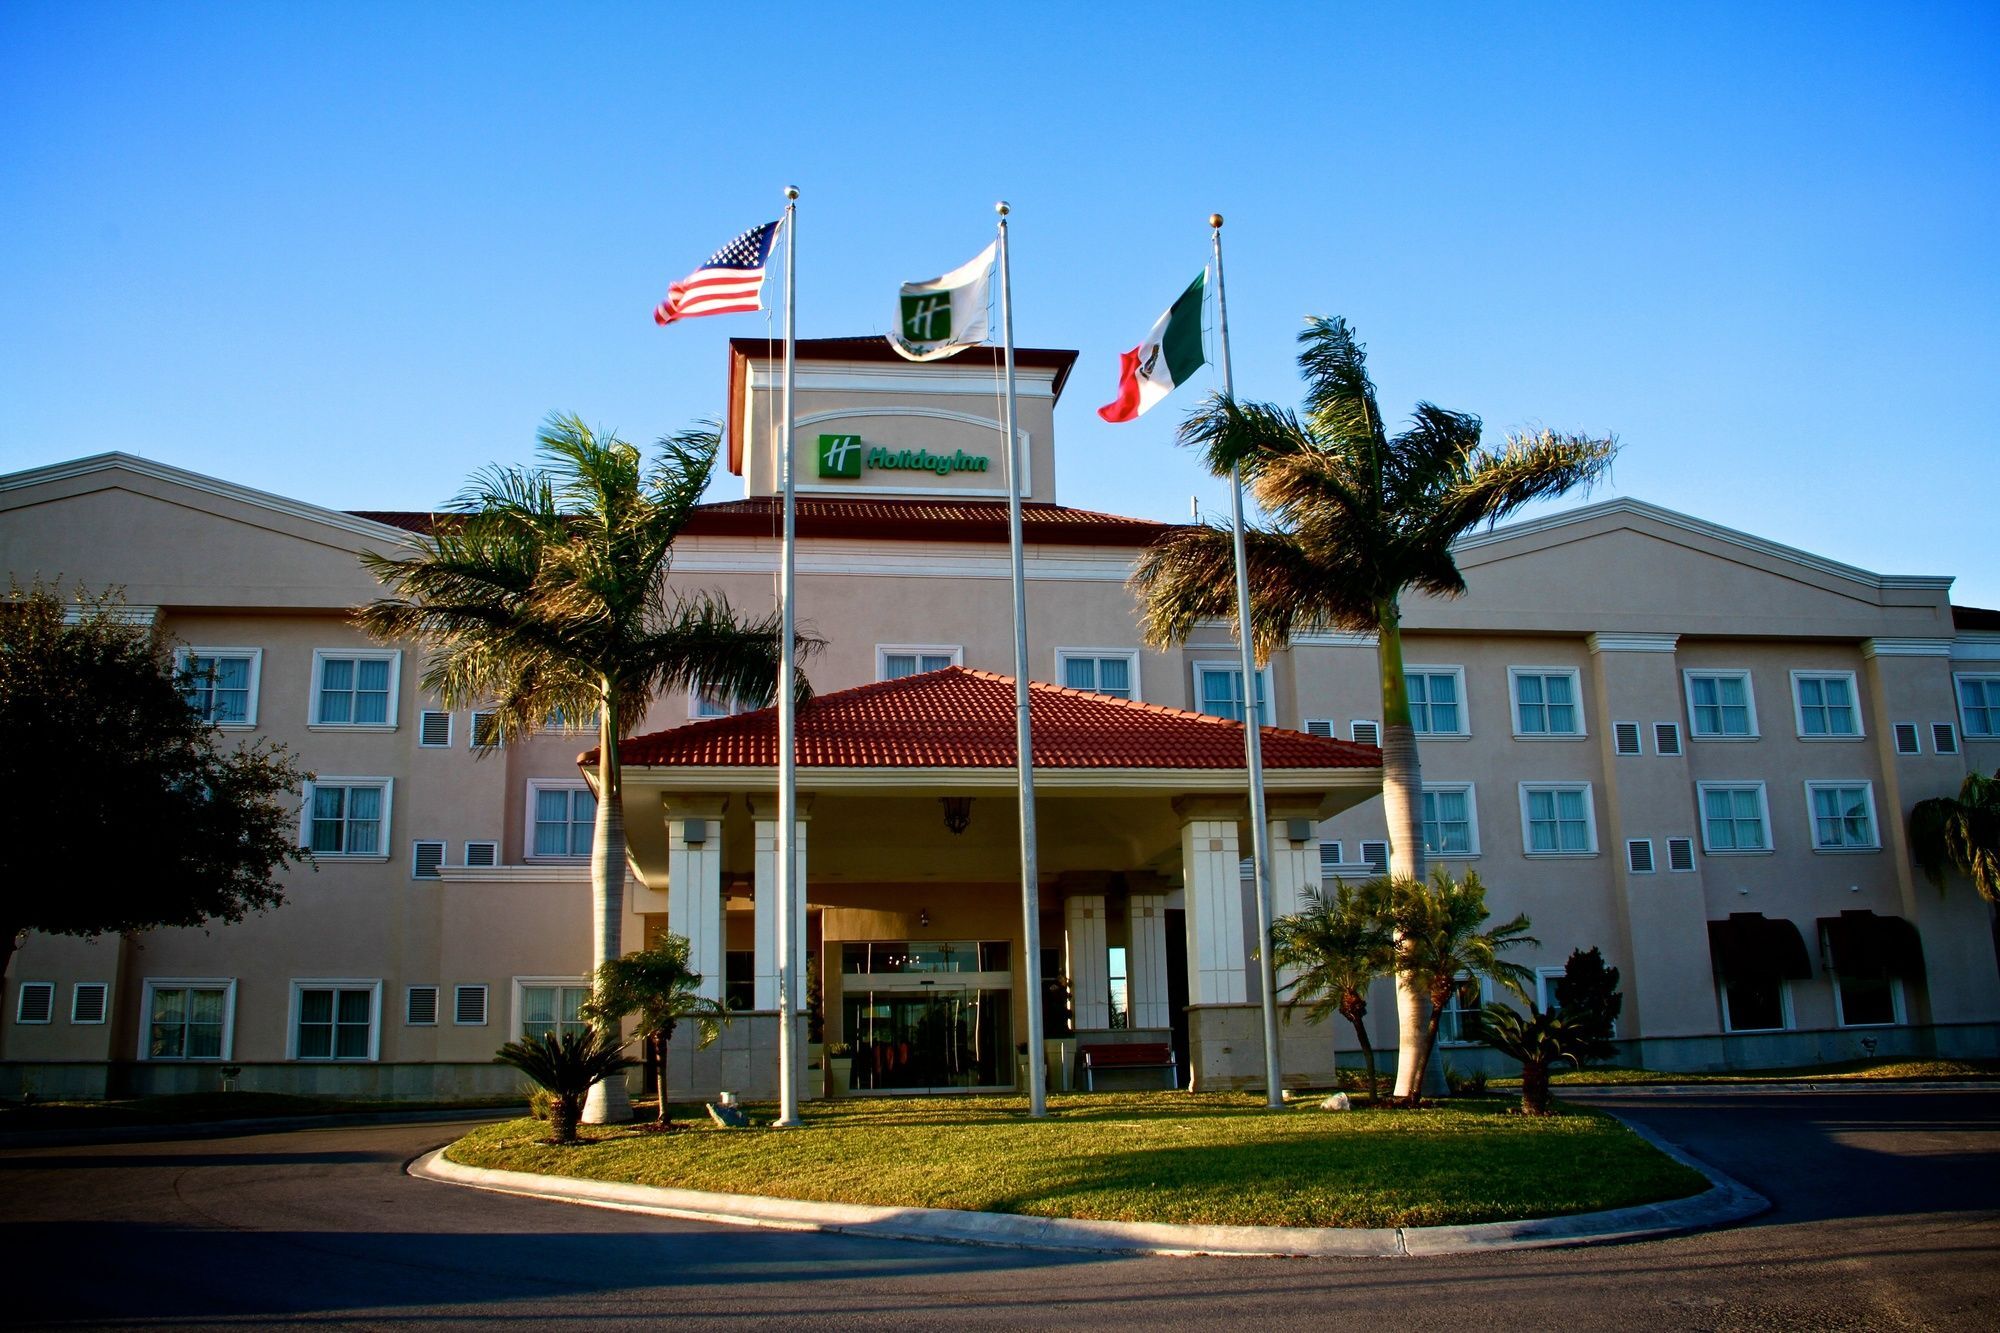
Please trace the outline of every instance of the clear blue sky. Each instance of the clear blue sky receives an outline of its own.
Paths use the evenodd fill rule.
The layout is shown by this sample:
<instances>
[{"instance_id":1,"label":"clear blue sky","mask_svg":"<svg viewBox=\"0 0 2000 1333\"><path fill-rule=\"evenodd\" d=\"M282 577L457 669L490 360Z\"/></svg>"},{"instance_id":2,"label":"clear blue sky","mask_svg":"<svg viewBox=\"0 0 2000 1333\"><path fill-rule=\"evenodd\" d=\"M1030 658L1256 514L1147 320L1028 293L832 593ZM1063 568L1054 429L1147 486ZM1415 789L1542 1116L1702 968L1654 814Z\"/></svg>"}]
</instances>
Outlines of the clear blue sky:
<instances>
[{"instance_id":1,"label":"clear blue sky","mask_svg":"<svg viewBox=\"0 0 2000 1333\"><path fill-rule=\"evenodd\" d=\"M988 242L996 198L1013 203L1018 341L1083 352L1058 418L1060 499L1077 505L1172 519L1223 494L1170 439L1190 389L1129 427L1100 424L1121 349L1131 346L1206 259L1205 215L1224 212L1238 393L1295 402L1294 334L1305 313L1346 314L1368 341L1385 407L1398 414L1420 397L1484 416L1492 433L1533 425L1618 433L1626 446L1610 488L1882 572L1956 574L1959 602L2000 606L1993 551L1995 426L2000 410L2000 5L1436 6L907 6L115 5L12 2L0 25L0 471L117 448L335 507L422 508L444 501L479 464L527 459L536 423L563 408L643 441L722 410L725 340L764 332L762 315L652 325L664 288L734 233L777 214L783 184L801 186L800 332L807 337L885 330L896 284L951 268Z\"/></svg>"}]
</instances>

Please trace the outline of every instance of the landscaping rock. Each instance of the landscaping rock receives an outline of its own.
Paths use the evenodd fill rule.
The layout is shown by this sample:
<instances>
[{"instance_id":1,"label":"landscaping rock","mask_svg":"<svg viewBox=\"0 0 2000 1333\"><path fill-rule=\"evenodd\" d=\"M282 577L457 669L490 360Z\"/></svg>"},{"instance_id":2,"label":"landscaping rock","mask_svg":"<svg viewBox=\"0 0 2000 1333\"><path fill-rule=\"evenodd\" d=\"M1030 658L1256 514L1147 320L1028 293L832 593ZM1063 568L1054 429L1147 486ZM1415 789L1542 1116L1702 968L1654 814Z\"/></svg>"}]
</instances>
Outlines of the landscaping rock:
<instances>
[{"instance_id":1,"label":"landscaping rock","mask_svg":"<svg viewBox=\"0 0 2000 1333\"><path fill-rule=\"evenodd\" d=\"M736 1105L722 1103L708 1103L707 1112L716 1125L727 1128L738 1128L747 1127L749 1123L747 1115Z\"/></svg>"},{"instance_id":2,"label":"landscaping rock","mask_svg":"<svg viewBox=\"0 0 2000 1333\"><path fill-rule=\"evenodd\" d=\"M1346 1092L1337 1092L1322 1101L1321 1108L1330 1111L1348 1111L1352 1109L1351 1099Z\"/></svg>"}]
</instances>

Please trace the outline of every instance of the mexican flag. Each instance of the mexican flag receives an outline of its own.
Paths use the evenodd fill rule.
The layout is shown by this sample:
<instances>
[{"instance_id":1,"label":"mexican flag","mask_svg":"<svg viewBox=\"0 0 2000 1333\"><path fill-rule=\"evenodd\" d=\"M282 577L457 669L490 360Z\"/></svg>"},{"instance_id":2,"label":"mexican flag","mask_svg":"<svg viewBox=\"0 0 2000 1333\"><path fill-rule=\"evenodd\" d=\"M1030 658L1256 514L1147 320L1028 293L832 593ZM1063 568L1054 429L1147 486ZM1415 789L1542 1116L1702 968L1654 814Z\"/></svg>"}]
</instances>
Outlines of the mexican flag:
<instances>
[{"instance_id":1,"label":"mexican flag","mask_svg":"<svg viewBox=\"0 0 2000 1333\"><path fill-rule=\"evenodd\" d=\"M901 356L914 361L927 361L949 356L963 347L984 342L989 332L988 311L997 252L997 241L959 268L936 278L900 286L897 330L887 335L889 343Z\"/></svg>"},{"instance_id":2,"label":"mexican flag","mask_svg":"<svg viewBox=\"0 0 2000 1333\"><path fill-rule=\"evenodd\" d=\"M1201 322L1206 276L1205 269L1154 324L1143 343L1120 356L1120 381L1116 401L1097 410L1107 422L1125 422L1133 420L1167 396L1176 386L1187 381L1205 361Z\"/></svg>"}]
</instances>

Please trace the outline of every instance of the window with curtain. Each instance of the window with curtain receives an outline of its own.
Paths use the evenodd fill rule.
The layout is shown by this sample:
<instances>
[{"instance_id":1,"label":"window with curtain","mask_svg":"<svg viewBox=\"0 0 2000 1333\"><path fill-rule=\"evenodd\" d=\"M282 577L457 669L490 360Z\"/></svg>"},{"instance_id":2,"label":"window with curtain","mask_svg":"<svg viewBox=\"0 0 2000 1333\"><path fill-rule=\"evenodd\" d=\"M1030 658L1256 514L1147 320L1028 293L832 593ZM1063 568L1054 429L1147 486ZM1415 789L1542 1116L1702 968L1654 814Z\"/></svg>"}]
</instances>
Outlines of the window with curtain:
<instances>
[{"instance_id":1,"label":"window with curtain","mask_svg":"<svg viewBox=\"0 0 2000 1333\"><path fill-rule=\"evenodd\" d=\"M1961 715L1961 726L1965 736L1989 738L2000 736L2000 675L1960 675L1956 679Z\"/></svg>"},{"instance_id":2,"label":"window with curtain","mask_svg":"<svg viewBox=\"0 0 2000 1333\"><path fill-rule=\"evenodd\" d=\"M1422 833L1427 853L1439 856L1465 856L1475 854L1477 845L1470 784L1426 786L1422 793Z\"/></svg>"},{"instance_id":3,"label":"window with curtain","mask_svg":"<svg viewBox=\"0 0 2000 1333\"><path fill-rule=\"evenodd\" d=\"M1214 716L1241 721L1245 715L1245 701L1241 669L1218 665L1201 665L1196 667L1199 705L1199 711ZM1260 726L1271 726L1271 710L1268 695L1268 670L1258 670L1257 675L1257 714Z\"/></svg>"},{"instance_id":4,"label":"window with curtain","mask_svg":"<svg viewBox=\"0 0 2000 1333\"><path fill-rule=\"evenodd\" d=\"M1512 673L1517 734L1528 736L1574 736L1582 734L1581 717L1578 705L1577 673L1570 671L1547 672L1516 670Z\"/></svg>"},{"instance_id":5,"label":"window with curtain","mask_svg":"<svg viewBox=\"0 0 2000 1333\"><path fill-rule=\"evenodd\" d=\"M225 986L150 986L147 1059L218 1059L223 1057L229 988Z\"/></svg>"},{"instance_id":6,"label":"window with curtain","mask_svg":"<svg viewBox=\"0 0 2000 1333\"><path fill-rule=\"evenodd\" d=\"M1795 676L1799 729L1801 737L1855 737L1861 735L1855 699L1853 678L1849 673Z\"/></svg>"},{"instance_id":7,"label":"window with curtain","mask_svg":"<svg viewBox=\"0 0 2000 1333\"><path fill-rule=\"evenodd\" d=\"M220 726L247 725L254 722L251 705L256 659L255 654L192 650L185 656L182 667L184 695L188 703L204 721Z\"/></svg>"},{"instance_id":8,"label":"window with curtain","mask_svg":"<svg viewBox=\"0 0 2000 1333\"><path fill-rule=\"evenodd\" d=\"M550 1035L582 1035L590 1026L581 1016L581 1009L589 994L588 988L580 983L567 984L524 984L521 988L521 1035L524 1039Z\"/></svg>"},{"instance_id":9,"label":"window with curtain","mask_svg":"<svg viewBox=\"0 0 2000 1333\"><path fill-rule=\"evenodd\" d=\"M384 831L385 783L310 783L310 819L309 848L316 856L369 856L382 854L384 849Z\"/></svg>"},{"instance_id":10,"label":"window with curtain","mask_svg":"<svg viewBox=\"0 0 2000 1333\"><path fill-rule=\"evenodd\" d=\"M1749 676L1747 672L1690 672L1687 677L1690 729L1696 738L1745 738L1755 736L1756 730L1751 700Z\"/></svg>"},{"instance_id":11,"label":"window with curtain","mask_svg":"<svg viewBox=\"0 0 2000 1333\"><path fill-rule=\"evenodd\" d=\"M371 1054L374 1013L374 988L370 986L300 986L297 991L297 1019L295 1047L297 1059L369 1059Z\"/></svg>"},{"instance_id":12,"label":"window with curtain","mask_svg":"<svg viewBox=\"0 0 2000 1333\"><path fill-rule=\"evenodd\" d=\"M1764 786L1760 783L1741 785L1702 784L1701 797L1705 849L1710 852L1765 851L1771 848L1764 798Z\"/></svg>"},{"instance_id":13,"label":"window with curtain","mask_svg":"<svg viewBox=\"0 0 2000 1333\"><path fill-rule=\"evenodd\" d=\"M592 793L584 787L538 787L533 789L533 822L532 839L533 855L537 857L586 857L592 849L596 801Z\"/></svg>"},{"instance_id":14,"label":"window with curtain","mask_svg":"<svg viewBox=\"0 0 2000 1333\"><path fill-rule=\"evenodd\" d=\"M1873 818L1872 795L1868 784L1808 783L1812 808L1814 848L1818 850L1878 850L1880 845Z\"/></svg>"},{"instance_id":15,"label":"window with curtain","mask_svg":"<svg viewBox=\"0 0 2000 1333\"><path fill-rule=\"evenodd\" d=\"M1061 657L1063 684L1069 688L1093 692L1121 699L1133 699L1134 658L1128 655L1092 655L1063 653Z\"/></svg>"},{"instance_id":16,"label":"window with curtain","mask_svg":"<svg viewBox=\"0 0 2000 1333\"><path fill-rule=\"evenodd\" d=\"M1595 850L1589 785L1585 784L1540 784L1523 786L1526 853L1547 855L1591 853Z\"/></svg>"},{"instance_id":17,"label":"window with curtain","mask_svg":"<svg viewBox=\"0 0 2000 1333\"><path fill-rule=\"evenodd\" d=\"M1458 671L1417 670L1406 673L1405 680L1414 731L1420 735L1458 735L1464 733L1461 699L1462 678Z\"/></svg>"},{"instance_id":18,"label":"window with curtain","mask_svg":"<svg viewBox=\"0 0 2000 1333\"><path fill-rule=\"evenodd\" d=\"M947 668L957 663L960 649L939 646L932 648L913 648L880 651L880 679L891 680Z\"/></svg>"},{"instance_id":19,"label":"window with curtain","mask_svg":"<svg viewBox=\"0 0 2000 1333\"><path fill-rule=\"evenodd\" d=\"M319 657L314 722L318 725L382 726L391 723L390 707L395 659L393 655L324 655Z\"/></svg>"}]
</instances>

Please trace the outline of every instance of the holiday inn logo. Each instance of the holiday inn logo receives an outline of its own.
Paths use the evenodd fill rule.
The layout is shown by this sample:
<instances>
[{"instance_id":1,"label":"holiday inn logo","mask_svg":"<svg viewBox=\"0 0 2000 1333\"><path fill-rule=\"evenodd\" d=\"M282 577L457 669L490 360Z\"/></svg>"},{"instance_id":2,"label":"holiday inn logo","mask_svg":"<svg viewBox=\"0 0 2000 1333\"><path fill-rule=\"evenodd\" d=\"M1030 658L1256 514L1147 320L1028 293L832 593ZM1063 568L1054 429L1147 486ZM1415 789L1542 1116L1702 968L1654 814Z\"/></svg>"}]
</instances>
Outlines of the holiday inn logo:
<instances>
[{"instance_id":1,"label":"holiday inn logo","mask_svg":"<svg viewBox=\"0 0 2000 1333\"><path fill-rule=\"evenodd\" d=\"M957 472L985 473L991 461L987 456L966 454L963 450L942 454L920 449L892 449L879 446L866 446L858 435L819 435L818 440L818 476L823 479L858 479L863 470L904 470L929 472L941 477Z\"/></svg>"},{"instance_id":2,"label":"holiday inn logo","mask_svg":"<svg viewBox=\"0 0 2000 1333\"><path fill-rule=\"evenodd\" d=\"M818 437L818 475L822 478L858 479L861 470L863 446L861 438L857 435L823 434Z\"/></svg>"}]
</instances>

